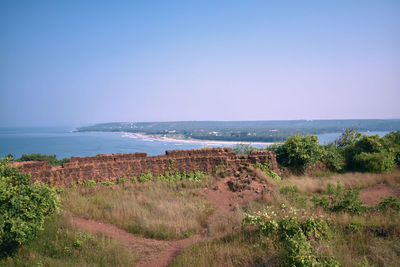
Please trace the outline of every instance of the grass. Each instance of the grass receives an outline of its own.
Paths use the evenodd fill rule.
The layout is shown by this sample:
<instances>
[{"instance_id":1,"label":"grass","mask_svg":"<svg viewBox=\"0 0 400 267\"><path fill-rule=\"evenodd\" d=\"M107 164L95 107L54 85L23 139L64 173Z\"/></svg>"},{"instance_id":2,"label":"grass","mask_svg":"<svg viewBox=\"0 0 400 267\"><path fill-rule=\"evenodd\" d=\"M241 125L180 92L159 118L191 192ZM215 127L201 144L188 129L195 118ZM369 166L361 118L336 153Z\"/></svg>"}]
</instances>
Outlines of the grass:
<instances>
[{"instance_id":1,"label":"grass","mask_svg":"<svg viewBox=\"0 0 400 267\"><path fill-rule=\"evenodd\" d=\"M202 267L217 266L279 266L276 256L276 252L272 243L267 239L251 233L243 231L236 234L232 234L212 241L207 241L196 244L188 248L174 260L171 266L177 267L194 266Z\"/></svg>"},{"instance_id":2,"label":"grass","mask_svg":"<svg viewBox=\"0 0 400 267\"><path fill-rule=\"evenodd\" d=\"M204 226L208 216L213 210L212 206L205 201L204 197L199 194L199 189L204 186L210 181L206 180L199 182L190 181L178 182L150 182L137 184L129 182L112 186L104 186L98 185L91 187L79 187L75 189L66 190L62 196L64 208L69 211L74 215L104 222L115 225L131 233L141 235L145 237L167 240L178 239L188 237L197 232Z\"/></svg>"},{"instance_id":3,"label":"grass","mask_svg":"<svg viewBox=\"0 0 400 267\"><path fill-rule=\"evenodd\" d=\"M329 173L327 177L294 176L278 181L271 178L259 169L249 167L249 174L257 177L267 183L269 187L260 198L232 211L216 210L202 195L202 189L213 184L214 178L208 177L198 182L191 181L131 183L129 179L118 184L101 184L81 186L65 190L61 196L64 209L70 214L115 225L132 233L151 238L169 240L185 238L207 227L208 238L204 241L191 245L175 258L170 266L282 266L287 254L287 245L279 235L279 230L275 231L276 235L267 235L254 227L242 225L245 214L255 214L269 206L274 210L281 209L282 204L291 210L297 210L302 212L289 214L299 219L305 216L320 216L329 227L329 235L320 240L313 236L306 236L312 252L333 257L343 266L400 266L400 219L399 214L381 212L375 209L359 214L347 212L330 212L314 204L310 197L316 193L327 196L327 183L335 184L339 181L346 188L371 186L383 183L399 192L400 188L400 171L389 174L374 174L358 173L336 174ZM45 230L40 233L38 239L23 246L14 258L0 261L0 265L13 266L130 266L139 258L117 241L100 235L84 232L69 224L66 215L53 216L46 222Z\"/></svg>"},{"instance_id":4,"label":"grass","mask_svg":"<svg viewBox=\"0 0 400 267\"><path fill-rule=\"evenodd\" d=\"M21 247L21 248L14 257L0 261L0 266L57 266L63 267L66 266L132 266L136 259L136 255L119 242L110 238L103 236L81 231L68 222L68 218L62 215L55 215L47 220L43 231L39 232L37 239Z\"/></svg>"},{"instance_id":5,"label":"grass","mask_svg":"<svg viewBox=\"0 0 400 267\"><path fill-rule=\"evenodd\" d=\"M224 210L219 210L210 216L207 221L207 230L208 236L213 237L220 237L236 233L240 230L241 226L241 222L243 219L243 212L241 209L237 209L232 212Z\"/></svg>"},{"instance_id":6,"label":"grass","mask_svg":"<svg viewBox=\"0 0 400 267\"><path fill-rule=\"evenodd\" d=\"M297 186L299 192L306 193L320 193L324 191L329 183L333 184L337 184L337 181L340 181L343 186L348 187L353 187L357 186L366 187L380 183L384 183L391 186L398 187L400 180L400 171L397 171L393 173L376 174L370 173L350 173L331 175L327 177L292 176L284 179L281 185L284 186L292 185L293 186Z\"/></svg>"},{"instance_id":7,"label":"grass","mask_svg":"<svg viewBox=\"0 0 400 267\"><path fill-rule=\"evenodd\" d=\"M330 249L335 258L344 266L356 266L356 263L362 263L365 258L368 262L377 266L399 266L400 262L399 256L400 248L400 239L398 234L391 236L383 237L379 236L367 230L351 232L339 228L332 239Z\"/></svg>"},{"instance_id":8,"label":"grass","mask_svg":"<svg viewBox=\"0 0 400 267\"><path fill-rule=\"evenodd\" d=\"M175 259L171 266L282 266L285 255L283 247L279 246L275 238L269 237L247 228L240 228L239 220L243 217L243 212L253 214L271 205L277 209L281 204L303 210L306 214L322 216L328 222L330 233L326 240L318 242L310 238L312 249L322 255L333 256L341 266L400 266L400 218L398 214L381 213L375 210L359 215L346 212L333 213L325 211L311 202L311 196L315 193L325 194L328 183L335 184L339 181L346 187L366 187L382 183L398 190L400 183L400 175L399 171L389 174L368 174L362 173L330 174L326 177L290 177L279 182L272 179L263 172L256 169L250 169L251 172L270 186L270 191L263 198L253 202L229 215L225 214L214 215L214 225L210 226L210 233L215 239L190 246Z\"/></svg>"}]
</instances>

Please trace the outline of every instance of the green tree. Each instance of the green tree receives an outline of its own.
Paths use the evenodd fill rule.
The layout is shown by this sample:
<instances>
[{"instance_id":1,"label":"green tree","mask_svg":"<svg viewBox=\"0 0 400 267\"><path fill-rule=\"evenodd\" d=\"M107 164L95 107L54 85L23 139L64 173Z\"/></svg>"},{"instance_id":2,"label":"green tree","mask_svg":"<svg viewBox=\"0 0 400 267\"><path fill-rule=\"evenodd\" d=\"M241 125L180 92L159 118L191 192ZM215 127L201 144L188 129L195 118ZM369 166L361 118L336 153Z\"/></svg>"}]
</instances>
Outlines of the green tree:
<instances>
[{"instance_id":1,"label":"green tree","mask_svg":"<svg viewBox=\"0 0 400 267\"><path fill-rule=\"evenodd\" d=\"M382 143L386 149L393 152L394 154L395 159L395 163L400 167L400 131L396 131L398 132L392 132L382 137Z\"/></svg>"},{"instance_id":2,"label":"green tree","mask_svg":"<svg viewBox=\"0 0 400 267\"><path fill-rule=\"evenodd\" d=\"M38 231L43 228L44 219L59 210L60 202L58 195L55 188L51 188L44 184L38 182L31 184L30 179L30 175L20 172L14 167L9 165L9 159L5 158L0 161L0 257L12 255L19 246L24 243L35 238Z\"/></svg>"},{"instance_id":3,"label":"green tree","mask_svg":"<svg viewBox=\"0 0 400 267\"><path fill-rule=\"evenodd\" d=\"M374 172L378 173L383 172L391 172L395 164L395 156L393 151L390 146L384 145L384 140L377 135L366 136L368 135L362 135L355 143L345 148L345 155L347 163L347 169L352 170L366 172Z\"/></svg>"},{"instance_id":4,"label":"green tree","mask_svg":"<svg viewBox=\"0 0 400 267\"><path fill-rule=\"evenodd\" d=\"M340 153L340 150L332 144L328 144L330 145L323 146L323 150L322 155L320 161L326 165L328 169L332 171L337 172L343 171L343 170L345 166L345 159L342 153Z\"/></svg>"},{"instance_id":5,"label":"green tree","mask_svg":"<svg viewBox=\"0 0 400 267\"><path fill-rule=\"evenodd\" d=\"M356 128L348 128L343 132L339 138L334 141L334 145L339 148L342 148L350 146L355 144L354 143L362 136L362 134L358 132Z\"/></svg>"},{"instance_id":6,"label":"green tree","mask_svg":"<svg viewBox=\"0 0 400 267\"><path fill-rule=\"evenodd\" d=\"M275 154L276 152L278 162L282 165L291 169L303 172L305 171L307 167L317 162L321 157L323 153L322 149L320 145L316 136L310 136L294 135L287 138L285 142L277 147L274 148Z\"/></svg>"}]
</instances>

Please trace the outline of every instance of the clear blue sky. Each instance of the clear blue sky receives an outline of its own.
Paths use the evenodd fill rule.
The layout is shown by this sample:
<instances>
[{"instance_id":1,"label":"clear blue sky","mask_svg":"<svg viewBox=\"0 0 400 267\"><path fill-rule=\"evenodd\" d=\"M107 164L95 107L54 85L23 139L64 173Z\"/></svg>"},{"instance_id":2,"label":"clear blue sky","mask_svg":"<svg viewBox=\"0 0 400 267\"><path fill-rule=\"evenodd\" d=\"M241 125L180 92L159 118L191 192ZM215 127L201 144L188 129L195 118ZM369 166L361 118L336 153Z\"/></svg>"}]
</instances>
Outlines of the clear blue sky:
<instances>
[{"instance_id":1,"label":"clear blue sky","mask_svg":"<svg viewBox=\"0 0 400 267\"><path fill-rule=\"evenodd\" d=\"M0 8L0 126L61 125L84 125L88 123L116 121L226 120L334 119L359 118L400 118L400 1L369 0L322 1L89 1L85 0L47 1L1 0Z\"/></svg>"}]
</instances>

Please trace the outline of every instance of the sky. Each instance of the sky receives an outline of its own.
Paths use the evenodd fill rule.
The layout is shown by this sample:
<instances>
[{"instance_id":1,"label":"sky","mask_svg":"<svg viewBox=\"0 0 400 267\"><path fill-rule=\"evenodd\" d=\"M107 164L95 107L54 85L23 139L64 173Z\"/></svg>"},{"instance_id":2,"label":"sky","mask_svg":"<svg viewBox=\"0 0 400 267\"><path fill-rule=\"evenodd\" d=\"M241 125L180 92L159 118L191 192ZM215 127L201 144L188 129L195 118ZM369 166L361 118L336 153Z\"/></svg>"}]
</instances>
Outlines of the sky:
<instances>
[{"instance_id":1,"label":"sky","mask_svg":"<svg viewBox=\"0 0 400 267\"><path fill-rule=\"evenodd\" d=\"M42 1L1 0L0 8L0 126L21 126L84 125L103 122L126 121L249 120L340 119L400 118L400 1L396 0L276 1L112 1L90 0Z\"/></svg>"}]
</instances>

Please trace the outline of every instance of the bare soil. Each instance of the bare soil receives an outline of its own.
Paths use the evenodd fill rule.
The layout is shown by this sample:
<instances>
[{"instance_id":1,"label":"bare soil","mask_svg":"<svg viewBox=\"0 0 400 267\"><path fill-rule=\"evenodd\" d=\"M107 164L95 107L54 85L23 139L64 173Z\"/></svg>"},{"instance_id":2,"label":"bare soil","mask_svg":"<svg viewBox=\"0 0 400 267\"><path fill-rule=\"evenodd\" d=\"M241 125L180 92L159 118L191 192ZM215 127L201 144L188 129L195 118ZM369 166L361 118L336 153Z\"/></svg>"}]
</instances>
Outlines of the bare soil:
<instances>
[{"instance_id":1,"label":"bare soil","mask_svg":"<svg viewBox=\"0 0 400 267\"><path fill-rule=\"evenodd\" d=\"M243 176L236 177L231 177L226 177L218 181L204 191L204 194L207 200L212 203L219 208L225 210L232 210L241 206L245 205L251 201L262 196L263 190L267 189L267 185L260 182L260 181L252 179L256 177L241 177Z\"/></svg>"},{"instance_id":2,"label":"bare soil","mask_svg":"<svg viewBox=\"0 0 400 267\"><path fill-rule=\"evenodd\" d=\"M368 206L374 206L380 202L381 202L382 198L385 198L389 196L398 197L400 196L400 192L399 192L385 184L381 183L382 184L377 184L363 189L360 193L360 200L364 201Z\"/></svg>"}]
</instances>

